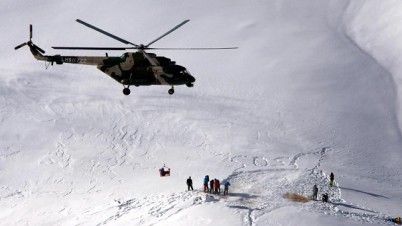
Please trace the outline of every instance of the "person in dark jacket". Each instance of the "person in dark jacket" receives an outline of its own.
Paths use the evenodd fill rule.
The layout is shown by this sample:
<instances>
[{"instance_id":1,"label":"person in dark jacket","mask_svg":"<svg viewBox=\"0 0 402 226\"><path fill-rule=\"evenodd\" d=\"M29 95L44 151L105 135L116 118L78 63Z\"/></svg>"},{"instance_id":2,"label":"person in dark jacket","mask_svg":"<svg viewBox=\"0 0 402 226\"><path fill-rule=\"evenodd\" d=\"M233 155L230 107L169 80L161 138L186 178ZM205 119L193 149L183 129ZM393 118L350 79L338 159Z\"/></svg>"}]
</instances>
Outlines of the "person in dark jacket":
<instances>
[{"instance_id":1,"label":"person in dark jacket","mask_svg":"<svg viewBox=\"0 0 402 226\"><path fill-rule=\"evenodd\" d=\"M324 202L328 202L329 196L328 198L328 193L326 193L322 195L322 201Z\"/></svg>"},{"instance_id":2,"label":"person in dark jacket","mask_svg":"<svg viewBox=\"0 0 402 226\"><path fill-rule=\"evenodd\" d=\"M192 191L193 190L193 186L191 176L187 179L188 192L189 190L190 192L190 187Z\"/></svg>"},{"instance_id":3,"label":"person in dark jacket","mask_svg":"<svg viewBox=\"0 0 402 226\"><path fill-rule=\"evenodd\" d=\"M334 175L331 171L330 178L330 186L333 187L334 181Z\"/></svg>"},{"instance_id":4,"label":"person in dark jacket","mask_svg":"<svg viewBox=\"0 0 402 226\"><path fill-rule=\"evenodd\" d=\"M317 200L318 189L316 185L314 185L313 190L313 200Z\"/></svg>"},{"instance_id":5,"label":"person in dark jacket","mask_svg":"<svg viewBox=\"0 0 402 226\"><path fill-rule=\"evenodd\" d=\"M214 179L210 180L210 190L209 190L211 194L213 193L214 189Z\"/></svg>"}]
</instances>

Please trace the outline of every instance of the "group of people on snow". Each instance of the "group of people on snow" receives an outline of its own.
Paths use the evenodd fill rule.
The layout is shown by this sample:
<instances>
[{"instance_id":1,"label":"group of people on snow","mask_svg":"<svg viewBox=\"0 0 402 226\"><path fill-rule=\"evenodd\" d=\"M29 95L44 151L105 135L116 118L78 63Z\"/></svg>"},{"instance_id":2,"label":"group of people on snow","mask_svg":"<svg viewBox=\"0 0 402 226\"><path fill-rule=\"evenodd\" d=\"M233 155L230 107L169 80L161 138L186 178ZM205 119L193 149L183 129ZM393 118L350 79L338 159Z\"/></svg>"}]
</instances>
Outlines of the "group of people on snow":
<instances>
[{"instance_id":1,"label":"group of people on snow","mask_svg":"<svg viewBox=\"0 0 402 226\"><path fill-rule=\"evenodd\" d=\"M216 178L211 180L209 179L209 175L207 175L204 177L203 184L203 191L206 192L217 194L220 194L220 181L217 179ZM228 194L229 186L231 185L229 181L226 181L224 184L224 195ZM209 188L208 186L209 183Z\"/></svg>"},{"instance_id":2,"label":"group of people on snow","mask_svg":"<svg viewBox=\"0 0 402 226\"><path fill-rule=\"evenodd\" d=\"M220 181L217 179L216 178L211 180L209 179L209 175L207 175L204 177L203 184L203 190L204 192L208 192L212 194L220 194ZM191 175L187 180L186 185L187 183L188 189L188 191L193 190L193 183L191 177ZM224 184L224 195L227 195L229 190L229 186L231 185L229 181L226 181Z\"/></svg>"},{"instance_id":3,"label":"group of people on snow","mask_svg":"<svg viewBox=\"0 0 402 226\"><path fill-rule=\"evenodd\" d=\"M317 200L318 193L318 189L317 185L314 185L313 190L313 197L312 195L313 200ZM390 221L397 224L402 224L401 217L395 217L397 218L393 218L387 219ZM334 176L333 172L331 172L329 180L329 186L332 187L333 187L334 183ZM322 195L322 202L327 202L329 201L329 197L328 193L326 193Z\"/></svg>"},{"instance_id":4,"label":"group of people on snow","mask_svg":"<svg viewBox=\"0 0 402 226\"><path fill-rule=\"evenodd\" d=\"M313 190L313 197L312 195L313 200L317 200L318 193L318 189L317 185L314 185ZM322 195L322 202L328 202L329 198L328 193L326 193ZM330 177L330 181L329 184L332 188L333 187L334 181L334 175L331 171Z\"/></svg>"},{"instance_id":5,"label":"group of people on snow","mask_svg":"<svg viewBox=\"0 0 402 226\"><path fill-rule=\"evenodd\" d=\"M209 175L206 175L203 180L203 190L204 192L208 192L212 194L220 194L220 181L216 178L211 180L209 179ZM318 193L319 191L317 185L314 185L313 190L313 194L312 199L317 201L318 197ZM191 178L191 176L189 176L189 177L186 182L186 183L188 187L188 191L193 190L193 182ZM224 195L228 195L229 186L231 185L229 181L224 182ZM333 188L334 182L334 175L332 171L330 175L329 186ZM399 217L390 219L389 220L397 224L401 224L401 219L402 218ZM329 201L329 197L328 193L326 193L322 195L322 202L327 202Z\"/></svg>"},{"instance_id":6,"label":"group of people on snow","mask_svg":"<svg viewBox=\"0 0 402 226\"><path fill-rule=\"evenodd\" d=\"M220 182L217 178L210 180L209 175L206 175L203 180L203 190L204 192L208 192L212 194L220 194ZM193 190L193 183L191 177L191 176L187 179L186 183L188 187L188 191ZM313 200L317 200L318 196L318 189L317 185L314 185L313 190L313 197L312 195ZM224 195L227 195L229 190L229 186L231 185L229 181L224 182ZM334 175L331 171L329 184L332 188L334 184ZM322 201L324 202L328 202L329 198L328 193L326 193L322 195Z\"/></svg>"}]
</instances>

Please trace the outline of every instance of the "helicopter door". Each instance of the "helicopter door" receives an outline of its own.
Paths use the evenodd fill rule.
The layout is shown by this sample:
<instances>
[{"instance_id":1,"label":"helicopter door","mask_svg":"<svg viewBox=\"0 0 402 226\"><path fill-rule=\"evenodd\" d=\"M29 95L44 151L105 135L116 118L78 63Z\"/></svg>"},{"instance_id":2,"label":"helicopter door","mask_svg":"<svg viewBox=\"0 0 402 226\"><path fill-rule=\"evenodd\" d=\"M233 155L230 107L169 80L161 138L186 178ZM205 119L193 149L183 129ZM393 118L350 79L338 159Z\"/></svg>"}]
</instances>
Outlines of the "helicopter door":
<instances>
[{"instance_id":1,"label":"helicopter door","mask_svg":"<svg viewBox=\"0 0 402 226\"><path fill-rule=\"evenodd\" d=\"M170 176L170 173L171 171L169 167L167 167L164 165L163 167L159 169L160 177Z\"/></svg>"}]
</instances>

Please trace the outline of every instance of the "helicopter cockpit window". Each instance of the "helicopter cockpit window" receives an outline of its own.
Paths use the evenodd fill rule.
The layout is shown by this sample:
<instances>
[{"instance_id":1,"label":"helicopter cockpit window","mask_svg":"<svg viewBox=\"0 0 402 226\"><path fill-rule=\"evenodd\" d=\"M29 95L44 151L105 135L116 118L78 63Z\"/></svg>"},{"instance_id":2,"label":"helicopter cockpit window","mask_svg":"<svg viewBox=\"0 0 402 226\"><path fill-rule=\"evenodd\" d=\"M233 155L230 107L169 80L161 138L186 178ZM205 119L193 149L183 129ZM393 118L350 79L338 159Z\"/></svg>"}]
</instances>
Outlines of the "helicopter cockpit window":
<instances>
[{"instance_id":1,"label":"helicopter cockpit window","mask_svg":"<svg viewBox=\"0 0 402 226\"><path fill-rule=\"evenodd\" d=\"M188 72L185 68L185 70L182 70L181 73L184 74L191 75L189 72L189 70Z\"/></svg>"},{"instance_id":2,"label":"helicopter cockpit window","mask_svg":"<svg viewBox=\"0 0 402 226\"><path fill-rule=\"evenodd\" d=\"M128 55L128 53L125 53L121 55L121 58L123 62L127 60L126 59Z\"/></svg>"},{"instance_id":3,"label":"helicopter cockpit window","mask_svg":"<svg viewBox=\"0 0 402 226\"><path fill-rule=\"evenodd\" d=\"M178 74L179 78L183 78L188 75L190 74L185 68L184 70L180 70Z\"/></svg>"}]
</instances>

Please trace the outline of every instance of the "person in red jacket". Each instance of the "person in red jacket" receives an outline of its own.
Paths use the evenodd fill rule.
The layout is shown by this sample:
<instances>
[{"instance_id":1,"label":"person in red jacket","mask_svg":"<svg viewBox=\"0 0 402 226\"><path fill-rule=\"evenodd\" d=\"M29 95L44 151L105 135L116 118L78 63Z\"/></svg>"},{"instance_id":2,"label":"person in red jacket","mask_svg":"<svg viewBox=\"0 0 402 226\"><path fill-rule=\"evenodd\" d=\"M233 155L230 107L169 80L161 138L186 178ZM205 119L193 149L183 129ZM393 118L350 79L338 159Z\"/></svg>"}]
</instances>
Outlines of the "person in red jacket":
<instances>
[{"instance_id":1,"label":"person in red jacket","mask_svg":"<svg viewBox=\"0 0 402 226\"><path fill-rule=\"evenodd\" d=\"M219 180L215 178L214 181L215 194L219 194L220 192L220 181Z\"/></svg>"},{"instance_id":2,"label":"person in red jacket","mask_svg":"<svg viewBox=\"0 0 402 226\"><path fill-rule=\"evenodd\" d=\"M213 193L218 194L218 181L215 177L214 182L214 190L215 192Z\"/></svg>"}]
</instances>

